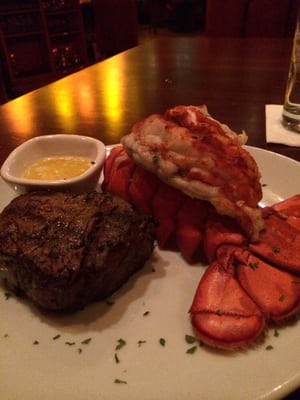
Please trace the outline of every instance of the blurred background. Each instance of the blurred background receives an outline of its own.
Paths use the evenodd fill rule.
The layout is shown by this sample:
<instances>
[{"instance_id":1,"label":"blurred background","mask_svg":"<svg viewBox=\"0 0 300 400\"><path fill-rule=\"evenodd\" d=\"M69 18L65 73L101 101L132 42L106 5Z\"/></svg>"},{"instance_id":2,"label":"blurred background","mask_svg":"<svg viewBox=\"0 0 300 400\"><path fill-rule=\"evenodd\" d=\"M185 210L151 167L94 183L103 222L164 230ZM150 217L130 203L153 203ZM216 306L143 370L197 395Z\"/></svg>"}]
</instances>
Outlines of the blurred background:
<instances>
[{"instance_id":1,"label":"blurred background","mask_svg":"<svg viewBox=\"0 0 300 400\"><path fill-rule=\"evenodd\" d=\"M152 39L162 36L184 35L201 36L221 36L244 37L252 36L265 37L292 37L295 29L299 0L120 0L1 0L0 5L0 104L74 72Z\"/></svg>"}]
</instances>

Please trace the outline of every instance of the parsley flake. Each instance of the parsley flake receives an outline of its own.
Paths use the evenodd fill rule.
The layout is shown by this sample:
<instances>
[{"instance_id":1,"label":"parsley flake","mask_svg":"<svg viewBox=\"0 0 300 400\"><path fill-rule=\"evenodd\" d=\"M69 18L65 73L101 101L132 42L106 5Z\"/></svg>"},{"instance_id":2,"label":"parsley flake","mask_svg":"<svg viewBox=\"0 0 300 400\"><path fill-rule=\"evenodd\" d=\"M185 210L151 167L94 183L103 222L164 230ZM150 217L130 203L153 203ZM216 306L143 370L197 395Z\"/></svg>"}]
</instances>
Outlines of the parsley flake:
<instances>
[{"instance_id":1,"label":"parsley flake","mask_svg":"<svg viewBox=\"0 0 300 400\"><path fill-rule=\"evenodd\" d=\"M85 344L85 345L90 343L92 339L93 338L88 338L86 339L82 341L81 340L81 344Z\"/></svg>"},{"instance_id":2,"label":"parsley flake","mask_svg":"<svg viewBox=\"0 0 300 400\"><path fill-rule=\"evenodd\" d=\"M160 337L159 342L161 346L165 346L166 342L167 341L163 338L161 338Z\"/></svg>"},{"instance_id":3,"label":"parsley flake","mask_svg":"<svg viewBox=\"0 0 300 400\"><path fill-rule=\"evenodd\" d=\"M280 253L281 250L280 247L275 247L273 250L274 253L276 254Z\"/></svg>"},{"instance_id":4,"label":"parsley flake","mask_svg":"<svg viewBox=\"0 0 300 400\"><path fill-rule=\"evenodd\" d=\"M197 340L194 336L186 334L185 337L185 339L186 343L191 344L195 343Z\"/></svg>"},{"instance_id":5,"label":"parsley flake","mask_svg":"<svg viewBox=\"0 0 300 400\"><path fill-rule=\"evenodd\" d=\"M33 343L33 345L38 345L39 343L38 339L37 341L36 339Z\"/></svg>"},{"instance_id":6,"label":"parsley flake","mask_svg":"<svg viewBox=\"0 0 300 400\"><path fill-rule=\"evenodd\" d=\"M118 338L118 343L116 347L115 346L115 350L119 350L126 345L126 341L124 339L120 338L119 340Z\"/></svg>"},{"instance_id":7,"label":"parsley flake","mask_svg":"<svg viewBox=\"0 0 300 400\"><path fill-rule=\"evenodd\" d=\"M148 342L145 340L139 340L138 343L139 348L142 344L144 344Z\"/></svg>"},{"instance_id":8,"label":"parsley flake","mask_svg":"<svg viewBox=\"0 0 300 400\"><path fill-rule=\"evenodd\" d=\"M185 352L188 354L194 354L197 348L197 346L194 346L190 348Z\"/></svg>"},{"instance_id":9,"label":"parsley flake","mask_svg":"<svg viewBox=\"0 0 300 400\"><path fill-rule=\"evenodd\" d=\"M157 155L155 155L152 157L152 161L154 165L157 165L159 163L160 157Z\"/></svg>"},{"instance_id":10,"label":"parsley flake","mask_svg":"<svg viewBox=\"0 0 300 400\"><path fill-rule=\"evenodd\" d=\"M117 378L117 379L114 380L114 383L121 384L127 384L127 381L123 380Z\"/></svg>"},{"instance_id":11,"label":"parsley flake","mask_svg":"<svg viewBox=\"0 0 300 400\"><path fill-rule=\"evenodd\" d=\"M62 335L58 334L55 336L51 338L54 340L56 340L60 338L61 336Z\"/></svg>"},{"instance_id":12,"label":"parsley flake","mask_svg":"<svg viewBox=\"0 0 300 400\"><path fill-rule=\"evenodd\" d=\"M268 345L268 347L267 345L265 349L268 350L273 350L273 346L272 345Z\"/></svg>"},{"instance_id":13,"label":"parsley flake","mask_svg":"<svg viewBox=\"0 0 300 400\"><path fill-rule=\"evenodd\" d=\"M143 314L143 316L146 316L150 314L150 311L145 311Z\"/></svg>"},{"instance_id":14,"label":"parsley flake","mask_svg":"<svg viewBox=\"0 0 300 400\"><path fill-rule=\"evenodd\" d=\"M259 262L251 262L248 264L250 268L254 270L254 269L258 268L259 264Z\"/></svg>"},{"instance_id":15,"label":"parsley flake","mask_svg":"<svg viewBox=\"0 0 300 400\"><path fill-rule=\"evenodd\" d=\"M118 363L120 362L119 358L116 352L114 355L115 362Z\"/></svg>"},{"instance_id":16,"label":"parsley flake","mask_svg":"<svg viewBox=\"0 0 300 400\"><path fill-rule=\"evenodd\" d=\"M278 337L279 336L279 332L276 328L274 331L274 337Z\"/></svg>"}]
</instances>

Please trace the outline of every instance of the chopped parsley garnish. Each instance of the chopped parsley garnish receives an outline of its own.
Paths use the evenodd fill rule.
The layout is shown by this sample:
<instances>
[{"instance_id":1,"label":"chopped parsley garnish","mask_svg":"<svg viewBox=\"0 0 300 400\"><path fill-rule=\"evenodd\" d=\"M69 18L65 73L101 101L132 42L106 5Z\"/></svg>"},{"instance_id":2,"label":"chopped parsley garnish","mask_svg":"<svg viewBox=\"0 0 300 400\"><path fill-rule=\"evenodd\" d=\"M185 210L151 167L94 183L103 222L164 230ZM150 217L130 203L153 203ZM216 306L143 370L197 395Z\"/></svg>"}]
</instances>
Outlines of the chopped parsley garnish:
<instances>
[{"instance_id":1,"label":"chopped parsley garnish","mask_svg":"<svg viewBox=\"0 0 300 400\"><path fill-rule=\"evenodd\" d=\"M186 353L189 354L194 354L197 348L197 346L194 346L192 347L188 349L187 349Z\"/></svg>"},{"instance_id":2,"label":"chopped parsley garnish","mask_svg":"<svg viewBox=\"0 0 300 400\"><path fill-rule=\"evenodd\" d=\"M36 339L33 343L33 345L38 345L39 343L38 339L37 341Z\"/></svg>"},{"instance_id":3,"label":"chopped parsley garnish","mask_svg":"<svg viewBox=\"0 0 300 400\"><path fill-rule=\"evenodd\" d=\"M150 311L145 311L143 314L143 316L145 316L149 315Z\"/></svg>"},{"instance_id":4,"label":"chopped parsley garnish","mask_svg":"<svg viewBox=\"0 0 300 400\"><path fill-rule=\"evenodd\" d=\"M159 342L161 346L165 346L166 342L167 341L163 338L161 338L160 337Z\"/></svg>"},{"instance_id":5,"label":"chopped parsley garnish","mask_svg":"<svg viewBox=\"0 0 300 400\"><path fill-rule=\"evenodd\" d=\"M154 163L155 165L159 163L160 157L158 155L154 155L152 158L153 165Z\"/></svg>"},{"instance_id":6,"label":"chopped parsley garnish","mask_svg":"<svg viewBox=\"0 0 300 400\"><path fill-rule=\"evenodd\" d=\"M81 340L81 344L85 344L85 345L90 343L92 339L90 338L88 338L86 339L82 341Z\"/></svg>"},{"instance_id":7,"label":"chopped parsley garnish","mask_svg":"<svg viewBox=\"0 0 300 400\"><path fill-rule=\"evenodd\" d=\"M268 350L273 350L273 346L272 345L268 345L268 347L267 345L265 349Z\"/></svg>"},{"instance_id":8,"label":"chopped parsley garnish","mask_svg":"<svg viewBox=\"0 0 300 400\"><path fill-rule=\"evenodd\" d=\"M117 379L114 380L114 383L121 384L127 384L127 381L123 380L117 378Z\"/></svg>"},{"instance_id":9,"label":"chopped parsley garnish","mask_svg":"<svg viewBox=\"0 0 300 400\"><path fill-rule=\"evenodd\" d=\"M70 342L68 341L64 343L67 345L72 346L76 344L75 342Z\"/></svg>"},{"instance_id":10,"label":"chopped parsley garnish","mask_svg":"<svg viewBox=\"0 0 300 400\"><path fill-rule=\"evenodd\" d=\"M139 340L138 343L139 348L141 345L146 343L148 341L144 340Z\"/></svg>"},{"instance_id":11,"label":"chopped parsley garnish","mask_svg":"<svg viewBox=\"0 0 300 400\"><path fill-rule=\"evenodd\" d=\"M114 355L115 362L118 363L120 362L119 358L116 352Z\"/></svg>"},{"instance_id":12,"label":"chopped parsley garnish","mask_svg":"<svg viewBox=\"0 0 300 400\"><path fill-rule=\"evenodd\" d=\"M78 348L78 353L81 354L82 353L82 349L80 348Z\"/></svg>"},{"instance_id":13,"label":"chopped parsley garnish","mask_svg":"<svg viewBox=\"0 0 300 400\"><path fill-rule=\"evenodd\" d=\"M194 336L186 334L185 337L185 339L186 343L191 344L195 343L197 340Z\"/></svg>"},{"instance_id":14,"label":"chopped parsley garnish","mask_svg":"<svg viewBox=\"0 0 300 400\"><path fill-rule=\"evenodd\" d=\"M273 250L273 252L277 254L280 253L281 250L280 247L275 247Z\"/></svg>"},{"instance_id":15,"label":"chopped parsley garnish","mask_svg":"<svg viewBox=\"0 0 300 400\"><path fill-rule=\"evenodd\" d=\"M191 335L186 334L185 337L185 339L186 343L191 344L197 343L199 346L203 346L203 343L195 337ZM187 355L188 354L192 354L196 351L197 345L194 345L186 350Z\"/></svg>"},{"instance_id":16,"label":"chopped parsley garnish","mask_svg":"<svg viewBox=\"0 0 300 400\"><path fill-rule=\"evenodd\" d=\"M276 328L274 331L274 337L278 337L279 336L279 332Z\"/></svg>"},{"instance_id":17,"label":"chopped parsley garnish","mask_svg":"<svg viewBox=\"0 0 300 400\"><path fill-rule=\"evenodd\" d=\"M259 264L259 262L251 262L248 264L250 268L254 270L254 269L258 268Z\"/></svg>"},{"instance_id":18,"label":"chopped parsley garnish","mask_svg":"<svg viewBox=\"0 0 300 400\"><path fill-rule=\"evenodd\" d=\"M60 338L61 336L62 335L58 334L55 336L51 338L54 340L56 340Z\"/></svg>"},{"instance_id":19,"label":"chopped parsley garnish","mask_svg":"<svg viewBox=\"0 0 300 400\"><path fill-rule=\"evenodd\" d=\"M126 345L126 341L124 339L120 338L119 340L118 338L118 343L116 347L115 346L115 350L119 350Z\"/></svg>"}]
</instances>

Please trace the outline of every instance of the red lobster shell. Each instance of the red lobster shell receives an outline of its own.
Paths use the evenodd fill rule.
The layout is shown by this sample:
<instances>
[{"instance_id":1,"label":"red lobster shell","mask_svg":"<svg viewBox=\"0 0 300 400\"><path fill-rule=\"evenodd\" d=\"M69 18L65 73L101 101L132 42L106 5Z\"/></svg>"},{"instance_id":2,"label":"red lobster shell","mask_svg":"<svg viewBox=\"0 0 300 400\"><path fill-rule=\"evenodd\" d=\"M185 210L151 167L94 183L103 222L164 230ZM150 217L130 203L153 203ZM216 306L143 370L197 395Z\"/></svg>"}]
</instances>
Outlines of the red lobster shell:
<instances>
[{"instance_id":1,"label":"red lobster shell","mask_svg":"<svg viewBox=\"0 0 300 400\"><path fill-rule=\"evenodd\" d=\"M161 249L172 249L179 250L188 262L194 262L205 256L210 263L200 282L190 309L191 321L197 336L205 343L211 346L228 350L240 348L255 342L263 333L270 322L279 322L298 314L300 306L300 194L262 210L265 226L261 233L257 242L251 243L235 220L231 217L218 215L212 205L205 201L191 198L180 191L160 181L157 176L134 163L121 145L113 148L105 163L104 172L103 190L119 196L131 203L145 213L153 215L158 221L157 232L157 241Z\"/></svg>"}]
</instances>

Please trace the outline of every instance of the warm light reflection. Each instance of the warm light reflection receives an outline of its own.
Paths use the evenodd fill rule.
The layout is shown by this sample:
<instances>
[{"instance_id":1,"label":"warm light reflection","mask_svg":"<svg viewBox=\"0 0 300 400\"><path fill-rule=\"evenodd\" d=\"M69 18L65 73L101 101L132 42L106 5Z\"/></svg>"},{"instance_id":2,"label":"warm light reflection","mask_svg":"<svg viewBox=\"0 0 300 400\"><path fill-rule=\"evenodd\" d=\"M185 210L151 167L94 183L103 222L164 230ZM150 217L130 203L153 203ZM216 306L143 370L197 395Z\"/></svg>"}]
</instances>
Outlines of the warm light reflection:
<instances>
[{"instance_id":1,"label":"warm light reflection","mask_svg":"<svg viewBox=\"0 0 300 400\"><path fill-rule=\"evenodd\" d=\"M96 111L95 96L93 96L91 92L91 88L92 82L90 84L86 81L88 80L83 80L78 83L78 96L76 100L76 108L80 108L80 117L84 118L88 118Z\"/></svg>"},{"instance_id":2,"label":"warm light reflection","mask_svg":"<svg viewBox=\"0 0 300 400\"><path fill-rule=\"evenodd\" d=\"M86 132L74 132L80 124L80 120L85 121L93 120L93 115L99 113L107 120L111 126L120 124L124 115L124 105L126 101L124 89L124 82L127 78L124 74L123 57L108 60L100 66L95 65L92 72L83 70L79 72L74 82L73 77L67 77L57 81L47 86L47 91L43 92L43 88L41 88L41 97L37 96L35 99L29 96L23 96L15 100L17 106L9 108L8 111L11 125L14 132L25 137L32 134L35 122L34 117L38 117L39 108L47 107L51 112L48 117L53 119L53 125L58 124L65 133L78 133L83 134ZM95 85L100 89L95 92ZM135 87L131 90L137 90ZM42 97L46 94L46 98Z\"/></svg>"},{"instance_id":3,"label":"warm light reflection","mask_svg":"<svg viewBox=\"0 0 300 400\"><path fill-rule=\"evenodd\" d=\"M97 75L97 83L103 87L103 93L104 99L105 113L110 120L114 123L119 123L121 116L121 108L122 98L125 94L121 92L123 87L122 81L124 77L122 73L122 57L120 57L117 64L116 59L107 66L108 67L100 72L102 73Z\"/></svg>"},{"instance_id":4,"label":"warm light reflection","mask_svg":"<svg viewBox=\"0 0 300 400\"><path fill-rule=\"evenodd\" d=\"M32 108L31 102L27 99L23 97L20 97L14 100L16 106L12 107L8 107L7 111L7 115L10 121L10 125L11 131L13 131L17 134L25 137L31 133L33 129L33 122L31 110Z\"/></svg>"},{"instance_id":5,"label":"warm light reflection","mask_svg":"<svg viewBox=\"0 0 300 400\"><path fill-rule=\"evenodd\" d=\"M53 104L56 112L55 112L63 126L65 128L68 130L74 128L76 125L75 115L76 113L76 109L74 106L74 100L71 94L72 91L69 84L67 80L61 81L59 86L57 85L49 85L49 94L52 99Z\"/></svg>"},{"instance_id":6,"label":"warm light reflection","mask_svg":"<svg viewBox=\"0 0 300 400\"><path fill-rule=\"evenodd\" d=\"M122 108L121 105L124 93L122 93L122 82L123 76L121 67L122 57L117 63L115 59L106 65L107 68L95 69L95 74L80 74L76 83L76 96L74 96L74 82L67 79L60 81L58 85L49 86L49 90L57 115L63 125L68 131L76 126L76 120L79 118L88 118L92 113L99 112L100 109L112 123L117 123L120 121ZM94 86L97 85L101 88L102 97L95 99L94 94Z\"/></svg>"}]
</instances>

